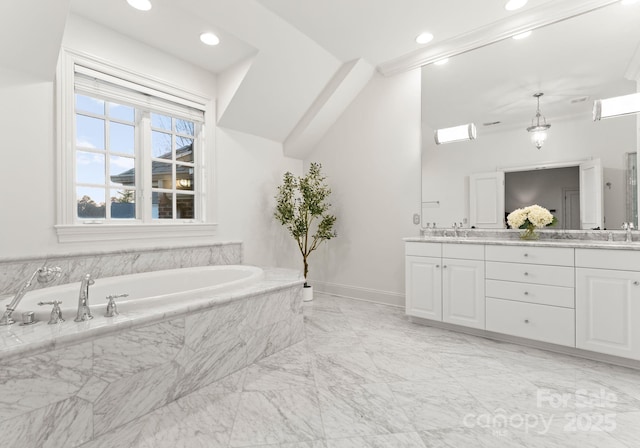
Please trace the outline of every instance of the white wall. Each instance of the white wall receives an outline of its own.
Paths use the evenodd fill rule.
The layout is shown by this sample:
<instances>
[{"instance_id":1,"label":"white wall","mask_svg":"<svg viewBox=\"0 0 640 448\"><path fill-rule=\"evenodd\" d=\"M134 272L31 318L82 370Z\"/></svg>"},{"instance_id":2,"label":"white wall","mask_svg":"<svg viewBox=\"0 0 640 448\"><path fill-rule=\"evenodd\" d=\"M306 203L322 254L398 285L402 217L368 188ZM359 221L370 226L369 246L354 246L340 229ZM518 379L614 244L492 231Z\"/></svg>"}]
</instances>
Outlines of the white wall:
<instances>
[{"instance_id":1,"label":"white wall","mask_svg":"<svg viewBox=\"0 0 640 448\"><path fill-rule=\"evenodd\" d=\"M183 239L131 241L86 244L58 243L54 230L55 218L55 120L54 83L29 81L27 77L4 71L0 73L0 127L3 137L1 142L3 158L0 168L0 175L4 182L0 212L0 258L9 258L135 248L205 243L202 239ZM274 244L276 238L260 238L264 228L269 228L273 220L269 218L272 206L267 199L268 192L275 194L275 185L284 171L302 172L302 163L282 156L282 146L273 142L230 133L220 128L207 142L207 152L215 153L217 162L212 174L217 187L213 200L217 204L219 229L216 241L241 240L245 242L245 262L262 265L290 265L288 249ZM69 16L63 42L64 46L102 58L125 68L150 75L215 99L217 95L216 77L210 73L79 17Z\"/></svg>"},{"instance_id":2,"label":"white wall","mask_svg":"<svg viewBox=\"0 0 640 448\"><path fill-rule=\"evenodd\" d=\"M388 78L376 74L315 148L307 160L321 163L333 192L331 200L337 219L338 237L327 242L310 259L310 281L320 289L347 296L398 304L404 304L404 249L402 237L418 235L418 227L412 223L412 213L419 213L420 193L420 72L418 70Z\"/></svg>"},{"instance_id":3,"label":"white wall","mask_svg":"<svg viewBox=\"0 0 640 448\"><path fill-rule=\"evenodd\" d=\"M630 116L594 122L588 116L581 120L563 121L552 121L552 126L548 133L548 140L539 151L530 142L528 133L523 129L486 133L479 129L477 140L435 146L432 138L425 139L423 148L422 183L423 201L440 201L439 207L423 208L425 222L437 222L439 226L448 227L469 217L468 176L473 173L489 172L500 169L540 165L556 162L578 161L593 158L601 158L604 174L604 183L611 182L611 188L604 187L604 206L605 224L610 228L618 228L624 220L625 190L624 170L625 166L624 153L636 151L635 117ZM431 135L431 131L427 129L424 134Z\"/></svg>"}]
</instances>

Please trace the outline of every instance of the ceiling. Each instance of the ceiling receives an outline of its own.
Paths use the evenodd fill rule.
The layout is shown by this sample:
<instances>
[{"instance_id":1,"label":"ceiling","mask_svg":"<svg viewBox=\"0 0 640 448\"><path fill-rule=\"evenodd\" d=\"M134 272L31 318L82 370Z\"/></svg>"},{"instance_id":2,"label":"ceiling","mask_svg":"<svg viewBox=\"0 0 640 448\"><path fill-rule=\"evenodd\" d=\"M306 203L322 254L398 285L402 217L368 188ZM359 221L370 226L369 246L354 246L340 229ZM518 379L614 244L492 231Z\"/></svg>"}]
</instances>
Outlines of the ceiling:
<instances>
[{"instance_id":1,"label":"ceiling","mask_svg":"<svg viewBox=\"0 0 640 448\"><path fill-rule=\"evenodd\" d=\"M269 10L321 46L341 62L362 58L375 66L421 48L414 38L424 30L436 36L430 45L434 45L469 31L505 19L515 13L504 10L504 0L471 1L467 0L210 0L153 0L153 8L145 13L130 8L125 0L72 0L70 11L213 72L218 73L261 49L261 41L247 42L247 32L228 20L215 7L246 10L246 25L260 26L254 22L256 3ZM215 47L206 47L198 41L199 34L207 30L215 31L221 39L221 44ZM550 0L530 0L520 13L552 1Z\"/></svg>"},{"instance_id":2,"label":"ceiling","mask_svg":"<svg viewBox=\"0 0 640 448\"><path fill-rule=\"evenodd\" d=\"M522 40L509 39L451 58L448 64L441 66L431 65L423 69L423 122L433 129L475 122L479 132L492 132L529 126L536 109L536 100L531 96L537 92L544 92L541 102L541 112L551 122L579 117L591 120L593 100L637 92L637 84L624 78L626 73L640 66L640 4L625 6L618 3L535 31L530 37ZM483 123L497 122L501 124L483 128Z\"/></svg>"}]
</instances>

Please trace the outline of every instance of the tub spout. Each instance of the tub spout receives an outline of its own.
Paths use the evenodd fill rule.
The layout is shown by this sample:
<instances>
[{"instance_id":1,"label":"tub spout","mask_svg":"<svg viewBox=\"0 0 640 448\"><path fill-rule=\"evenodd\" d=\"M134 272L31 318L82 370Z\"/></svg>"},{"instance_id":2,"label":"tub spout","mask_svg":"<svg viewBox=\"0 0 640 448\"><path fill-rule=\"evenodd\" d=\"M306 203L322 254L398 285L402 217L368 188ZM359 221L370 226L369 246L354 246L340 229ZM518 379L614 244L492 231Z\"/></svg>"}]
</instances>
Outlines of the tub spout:
<instances>
[{"instance_id":1,"label":"tub spout","mask_svg":"<svg viewBox=\"0 0 640 448\"><path fill-rule=\"evenodd\" d=\"M40 283L48 283L61 276L61 267L49 267L43 266L35 271L13 298L9 305L6 306L6 309L3 315L0 319L0 325L6 326L15 323L15 321L12 317L12 314L28 290L32 285L35 278Z\"/></svg>"},{"instance_id":2,"label":"tub spout","mask_svg":"<svg viewBox=\"0 0 640 448\"><path fill-rule=\"evenodd\" d=\"M81 282L80 290L79 295L77 315L74 321L79 322L85 321L93 318L89 305L89 286L95 283L90 274L85 274Z\"/></svg>"}]
</instances>

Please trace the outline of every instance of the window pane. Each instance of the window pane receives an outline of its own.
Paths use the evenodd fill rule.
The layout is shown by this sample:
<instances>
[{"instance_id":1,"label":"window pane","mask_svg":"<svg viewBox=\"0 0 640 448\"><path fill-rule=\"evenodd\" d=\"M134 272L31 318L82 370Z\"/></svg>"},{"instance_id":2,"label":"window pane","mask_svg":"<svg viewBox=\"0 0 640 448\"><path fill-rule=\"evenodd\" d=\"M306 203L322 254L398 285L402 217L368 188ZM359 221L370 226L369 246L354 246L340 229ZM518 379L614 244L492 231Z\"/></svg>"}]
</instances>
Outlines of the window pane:
<instances>
[{"instance_id":1,"label":"window pane","mask_svg":"<svg viewBox=\"0 0 640 448\"><path fill-rule=\"evenodd\" d=\"M193 139L186 138L184 137L176 136L176 160L186 162L194 162L193 153Z\"/></svg>"},{"instance_id":2,"label":"window pane","mask_svg":"<svg viewBox=\"0 0 640 448\"><path fill-rule=\"evenodd\" d=\"M77 113L76 118L77 135L76 136L76 145L79 147L98 149L105 149L105 120L84 116Z\"/></svg>"},{"instance_id":3,"label":"window pane","mask_svg":"<svg viewBox=\"0 0 640 448\"><path fill-rule=\"evenodd\" d=\"M151 121L152 127L165 130L172 131L172 124L171 117L155 113L151 113Z\"/></svg>"},{"instance_id":4,"label":"window pane","mask_svg":"<svg viewBox=\"0 0 640 448\"><path fill-rule=\"evenodd\" d=\"M171 193L153 192L152 194L153 214L154 219L173 219L173 194Z\"/></svg>"},{"instance_id":5,"label":"window pane","mask_svg":"<svg viewBox=\"0 0 640 448\"><path fill-rule=\"evenodd\" d=\"M117 190L111 189L111 218L116 219L135 219L135 190L121 189L123 190Z\"/></svg>"},{"instance_id":6,"label":"window pane","mask_svg":"<svg viewBox=\"0 0 640 448\"><path fill-rule=\"evenodd\" d=\"M77 151L76 156L76 179L77 183L101 184L105 184L105 158L104 154L99 154L81 151Z\"/></svg>"},{"instance_id":7,"label":"window pane","mask_svg":"<svg viewBox=\"0 0 640 448\"><path fill-rule=\"evenodd\" d=\"M85 219L105 219L105 190L102 188L87 188L79 187L77 190L77 210L78 218Z\"/></svg>"},{"instance_id":8,"label":"window pane","mask_svg":"<svg viewBox=\"0 0 640 448\"><path fill-rule=\"evenodd\" d=\"M172 159L171 148L172 135L170 134L156 131L152 131L152 156L157 158Z\"/></svg>"},{"instance_id":9,"label":"window pane","mask_svg":"<svg viewBox=\"0 0 640 448\"><path fill-rule=\"evenodd\" d=\"M76 111L84 111L92 113L99 115L104 115L104 101L102 100L79 94L75 94L76 106Z\"/></svg>"},{"instance_id":10,"label":"window pane","mask_svg":"<svg viewBox=\"0 0 640 448\"><path fill-rule=\"evenodd\" d=\"M182 134L192 136L196 135L194 133L195 126L194 128L194 122L180 119L176 119L176 132Z\"/></svg>"},{"instance_id":11,"label":"window pane","mask_svg":"<svg viewBox=\"0 0 640 448\"><path fill-rule=\"evenodd\" d=\"M110 180L112 184L131 186L135 186L135 159L127 157L110 156Z\"/></svg>"},{"instance_id":12,"label":"window pane","mask_svg":"<svg viewBox=\"0 0 640 448\"><path fill-rule=\"evenodd\" d=\"M176 219L194 219L194 196L185 194L176 194Z\"/></svg>"},{"instance_id":13,"label":"window pane","mask_svg":"<svg viewBox=\"0 0 640 448\"><path fill-rule=\"evenodd\" d=\"M152 161L152 187L154 188L173 189L172 178L173 178L172 174L174 165L170 163L166 163L158 161Z\"/></svg>"},{"instance_id":14,"label":"window pane","mask_svg":"<svg viewBox=\"0 0 640 448\"><path fill-rule=\"evenodd\" d=\"M109 117L132 122L134 121L134 108L129 106L122 105L115 103L109 103Z\"/></svg>"},{"instance_id":15,"label":"window pane","mask_svg":"<svg viewBox=\"0 0 640 448\"><path fill-rule=\"evenodd\" d=\"M193 167L186 166L180 165L176 165L176 188L179 190L187 190L194 191L194 178L193 174L194 170Z\"/></svg>"},{"instance_id":16,"label":"window pane","mask_svg":"<svg viewBox=\"0 0 640 448\"><path fill-rule=\"evenodd\" d=\"M116 152L130 154L134 154L134 126L110 122L110 150Z\"/></svg>"}]
</instances>

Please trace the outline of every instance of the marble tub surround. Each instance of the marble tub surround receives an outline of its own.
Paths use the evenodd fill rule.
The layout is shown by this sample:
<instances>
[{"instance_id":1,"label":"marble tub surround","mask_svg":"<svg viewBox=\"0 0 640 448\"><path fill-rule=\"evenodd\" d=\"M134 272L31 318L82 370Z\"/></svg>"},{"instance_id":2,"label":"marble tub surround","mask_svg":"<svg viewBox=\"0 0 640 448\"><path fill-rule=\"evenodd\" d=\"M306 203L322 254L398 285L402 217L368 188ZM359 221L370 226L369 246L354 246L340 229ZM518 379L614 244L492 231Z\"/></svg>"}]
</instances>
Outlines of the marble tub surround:
<instances>
[{"instance_id":1,"label":"marble tub surround","mask_svg":"<svg viewBox=\"0 0 640 448\"><path fill-rule=\"evenodd\" d=\"M110 436L120 433L121 427L159 408L180 409L182 405L198 399L173 402L211 385L211 395L203 392L202 397L211 396L221 407L238 404L236 399L224 395L229 376L264 358L304 339L301 302L302 282L297 272L276 270L266 277L271 288L260 292L242 291L231 294L202 308L179 312L168 310L161 313L156 322L127 326L95 337L83 338L81 343L56 345L42 353L0 359L3 367L0 371L0 431L3 447L74 447L103 435ZM214 438L219 430L206 432ZM224 427L224 422L216 415L216 421ZM216 383L224 378L226 382Z\"/></svg>"},{"instance_id":2,"label":"marble tub surround","mask_svg":"<svg viewBox=\"0 0 640 448\"><path fill-rule=\"evenodd\" d=\"M33 289L76 282L89 272L93 278L107 277L169 269L213 265L242 264L242 242L221 242L206 245L147 249L139 249L58 255L29 258L0 258L0 297L16 293L35 270L44 265L62 267L61 277L46 285L33 284Z\"/></svg>"},{"instance_id":3,"label":"marble tub surround","mask_svg":"<svg viewBox=\"0 0 640 448\"><path fill-rule=\"evenodd\" d=\"M413 324L407 321L402 309L317 294L312 303L304 303L305 339L207 386L101 435L80 448L184 448L188 447L227 448L524 448L538 447L551 448L628 448L640 446L640 372L620 367ZM551 423L548 427L489 427L478 424L489 419L464 418L468 416L533 416ZM609 431L571 430L570 413L590 415L595 423L598 414L613 414L616 427ZM581 391L598 395L602 389L616 398L607 402L608 407L577 407L575 399ZM537 405L537 392L564 394L569 398L564 406ZM395 360L414 356L413 370L424 373L412 376L406 365ZM493 363L490 370L483 365L482 360ZM465 363L466 357L472 357L479 362Z\"/></svg>"}]
</instances>

